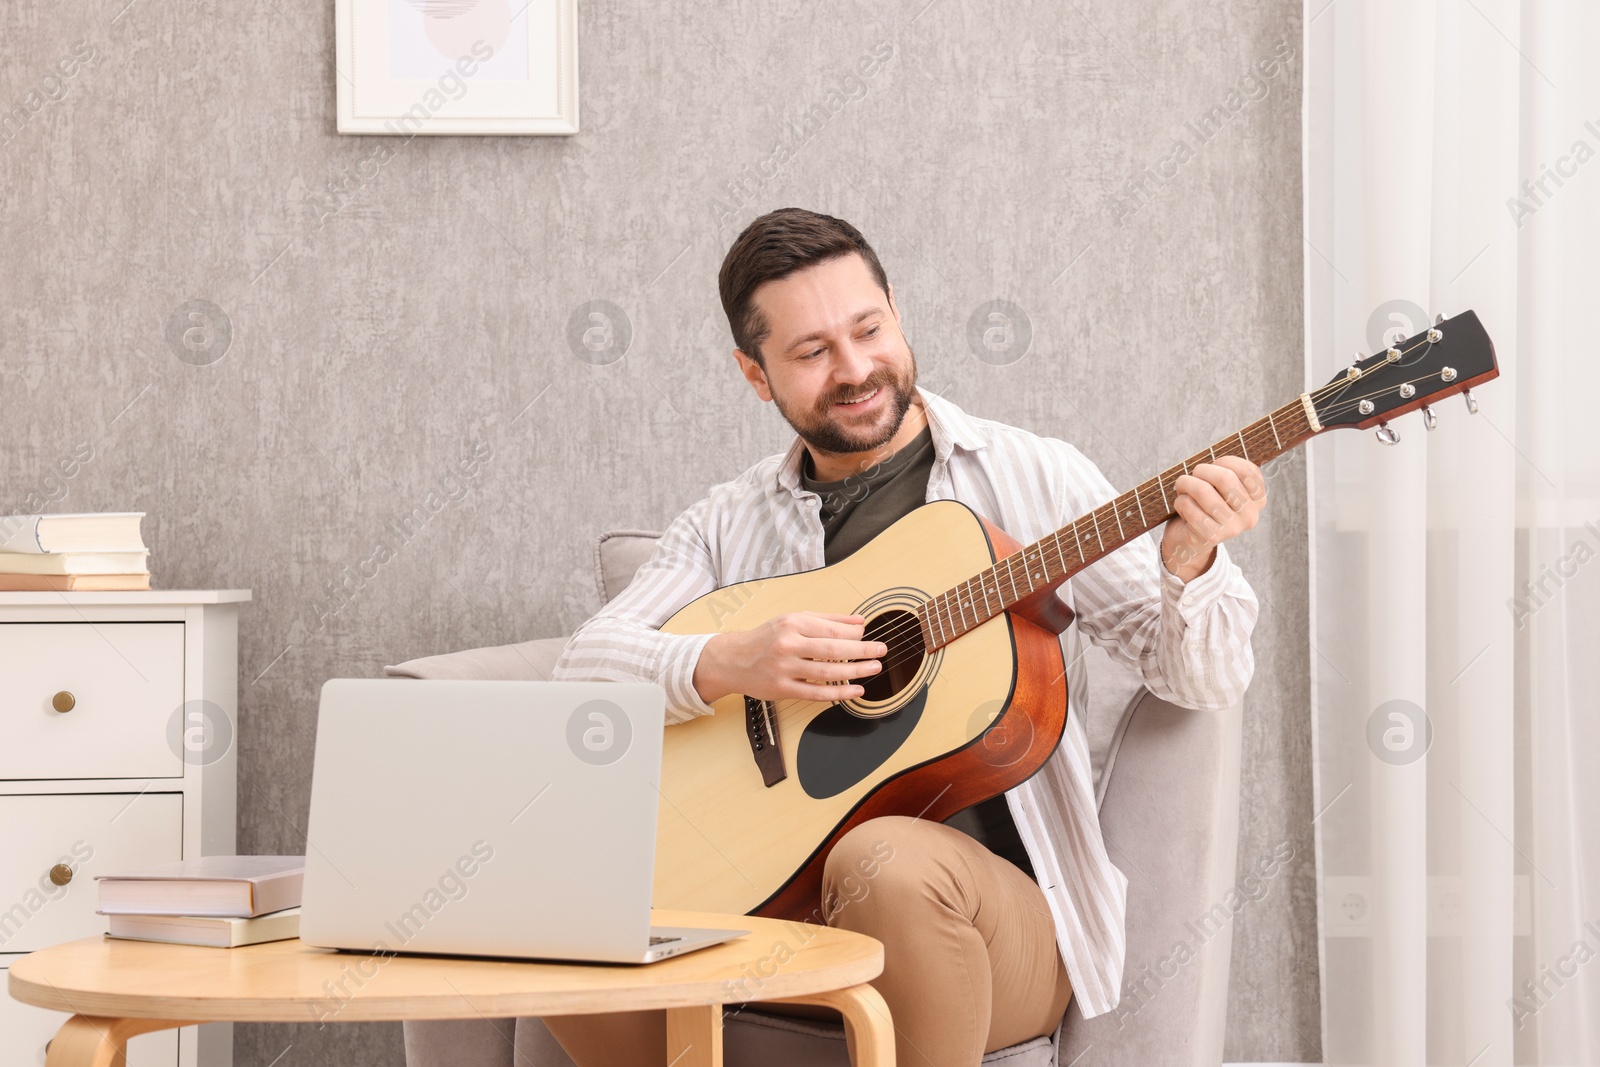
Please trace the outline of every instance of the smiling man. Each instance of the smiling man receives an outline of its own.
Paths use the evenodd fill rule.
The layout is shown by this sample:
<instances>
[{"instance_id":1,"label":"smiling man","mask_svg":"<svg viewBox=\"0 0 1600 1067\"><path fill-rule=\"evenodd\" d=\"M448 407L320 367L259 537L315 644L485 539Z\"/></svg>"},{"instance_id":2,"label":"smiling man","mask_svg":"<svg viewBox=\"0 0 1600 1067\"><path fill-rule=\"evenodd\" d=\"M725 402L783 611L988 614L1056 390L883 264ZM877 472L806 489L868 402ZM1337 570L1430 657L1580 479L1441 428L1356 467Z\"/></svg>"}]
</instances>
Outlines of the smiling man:
<instances>
[{"instance_id":1,"label":"smiling man","mask_svg":"<svg viewBox=\"0 0 1600 1067\"><path fill-rule=\"evenodd\" d=\"M864 639L863 617L798 611L743 632L672 636L658 628L690 600L729 584L822 567L845 558L912 509L933 499L958 499L1026 545L1116 495L1099 470L1068 443L968 414L916 385L917 370L891 286L874 251L853 225L829 216L790 207L761 216L742 232L726 255L718 281L740 371L760 399L773 403L799 436L792 447L723 484L675 519L629 587L573 635L554 677L654 681L666 689L669 724L713 713L711 703L729 694L834 702L863 694L855 681L879 672L885 645ZM1196 709L1224 709L1239 700L1254 668L1248 640L1258 611L1253 594L1220 544L1255 525L1267 498L1259 468L1230 455L1178 479L1174 510L1159 539L1141 537L1073 577L1058 593L1077 620L1062 636L1074 706L1062 742L1034 778L944 824L907 817L869 819L843 836L827 858L822 903L830 923L874 936L885 945L885 968L874 984L891 1008L899 1064L972 1067L989 1051L1052 1032L1075 995L1086 1018L1117 1006L1123 968L1126 879L1106 855L1098 823L1082 711L1081 641L1086 637L1136 669L1157 696ZM639 1012L545 1020L580 1067L665 1062L665 1014ZM844 890L852 871L876 870L866 893Z\"/></svg>"}]
</instances>

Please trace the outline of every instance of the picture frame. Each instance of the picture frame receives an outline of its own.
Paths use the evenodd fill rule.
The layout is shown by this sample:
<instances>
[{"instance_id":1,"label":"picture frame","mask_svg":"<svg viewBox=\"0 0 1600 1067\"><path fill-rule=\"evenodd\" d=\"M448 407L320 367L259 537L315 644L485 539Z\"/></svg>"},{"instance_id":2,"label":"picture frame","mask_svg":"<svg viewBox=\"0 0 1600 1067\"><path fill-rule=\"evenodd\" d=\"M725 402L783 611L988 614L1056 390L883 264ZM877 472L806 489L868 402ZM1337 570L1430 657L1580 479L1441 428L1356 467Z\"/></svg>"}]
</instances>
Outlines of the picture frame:
<instances>
[{"instance_id":1,"label":"picture frame","mask_svg":"<svg viewBox=\"0 0 1600 1067\"><path fill-rule=\"evenodd\" d=\"M425 135L572 135L578 133L578 58L576 32L576 0L335 0L337 67L337 129L340 134Z\"/></svg>"}]
</instances>

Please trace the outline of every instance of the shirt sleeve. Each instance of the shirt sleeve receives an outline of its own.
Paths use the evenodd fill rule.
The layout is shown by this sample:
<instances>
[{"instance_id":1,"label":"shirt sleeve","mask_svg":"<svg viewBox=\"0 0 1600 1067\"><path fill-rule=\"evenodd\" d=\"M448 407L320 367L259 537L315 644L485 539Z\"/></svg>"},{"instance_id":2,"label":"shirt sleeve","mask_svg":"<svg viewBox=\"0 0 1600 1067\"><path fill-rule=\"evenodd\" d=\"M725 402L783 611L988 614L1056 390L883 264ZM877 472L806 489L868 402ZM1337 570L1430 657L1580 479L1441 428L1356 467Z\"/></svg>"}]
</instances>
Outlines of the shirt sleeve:
<instances>
[{"instance_id":1,"label":"shirt sleeve","mask_svg":"<svg viewBox=\"0 0 1600 1067\"><path fill-rule=\"evenodd\" d=\"M708 497L685 511L668 526L652 554L623 591L573 633L552 672L553 680L640 681L660 684L666 692L666 722L670 725L713 712L713 708L699 697L692 680L700 653L713 634L676 635L661 632L659 628L687 603L717 588L716 573L704 529L713 503Z\"/></svg>"},{"instance_id":2,"label":"shirt sleeve","mask_svg":"<svg viewBox=\"0 0 1600 1067\"><path fill-rule=\"evenodd\" d=\"M1208 570L1186 584L1169 571L1159 558L1160 527L1106 556L1070 579L1079 629L1114 658L1139 671L1147 688L1160 698L1194 709L1219 710L1238 704L1253 674L1254 663L1250 640L1259 609L1256 596L1222 544ZM1113 498L1117 493L1096 466L1069 444L1057 441L1063 486L1058 497L1067 510L1057 521L1061 526Z\"/></svg>"}]
</instances>

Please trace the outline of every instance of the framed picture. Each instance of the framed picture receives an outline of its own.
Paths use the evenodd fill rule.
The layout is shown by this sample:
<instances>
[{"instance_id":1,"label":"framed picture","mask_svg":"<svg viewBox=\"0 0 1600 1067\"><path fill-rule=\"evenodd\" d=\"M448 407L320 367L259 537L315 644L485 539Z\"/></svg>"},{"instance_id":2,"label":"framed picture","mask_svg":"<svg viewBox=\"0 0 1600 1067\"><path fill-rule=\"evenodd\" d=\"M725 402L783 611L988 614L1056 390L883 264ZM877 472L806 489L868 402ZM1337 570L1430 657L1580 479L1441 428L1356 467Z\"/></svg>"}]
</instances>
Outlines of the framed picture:
<instances>
[{"instance_id":1,"label":"framed picture","mask_svg":"<svg viewBox=\"0 0 1600 1067\"><path fill-rule=\"evenodd\" d=\"M336 0L338 132L353 134L562 135L578 133L576 0Z\"/></svg>"}]
</instances>

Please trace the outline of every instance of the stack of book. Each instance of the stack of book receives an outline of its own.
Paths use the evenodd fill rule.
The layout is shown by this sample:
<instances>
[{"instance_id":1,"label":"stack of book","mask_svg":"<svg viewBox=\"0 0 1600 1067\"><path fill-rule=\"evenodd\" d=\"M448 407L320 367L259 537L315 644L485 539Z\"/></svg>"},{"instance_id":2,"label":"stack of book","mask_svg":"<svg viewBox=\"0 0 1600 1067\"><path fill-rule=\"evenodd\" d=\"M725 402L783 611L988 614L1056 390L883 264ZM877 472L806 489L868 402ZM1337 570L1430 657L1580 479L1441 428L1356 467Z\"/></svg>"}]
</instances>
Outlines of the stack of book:
<instances>
[{"instance_id":1,"label":"stack of book","mask_svg":"<svg viewBox=\"0 0 1600 1067\"><path fill-rule=\"evenodd\" d=\"M150 590L148 553L139 528L144 512L9 515L0 517L0 591L24 591Z\"/></svg>"},{"instance_id":2,"label":"stack of book","mask_svg":"<svg viewBox=\"0 0 1600 1067\"><path fill-rule=\"evenodd\" d=\"M97 876L100 913L108 916L108 937L220 947L233 947L298 937L302 885L305 866L303 856L212 856Z\"/></svg>"}]
</instances>

